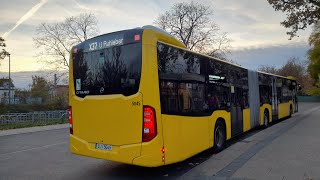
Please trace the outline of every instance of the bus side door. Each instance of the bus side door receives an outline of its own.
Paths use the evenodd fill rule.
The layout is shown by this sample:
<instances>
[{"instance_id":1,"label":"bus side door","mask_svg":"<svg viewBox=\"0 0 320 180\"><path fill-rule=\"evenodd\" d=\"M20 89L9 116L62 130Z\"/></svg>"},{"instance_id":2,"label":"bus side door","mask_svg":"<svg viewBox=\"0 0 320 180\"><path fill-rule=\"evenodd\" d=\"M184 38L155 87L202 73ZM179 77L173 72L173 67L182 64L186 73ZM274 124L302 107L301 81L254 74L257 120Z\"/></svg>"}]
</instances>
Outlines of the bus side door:
<instances>
[{"instance_id":1,"label":"bus side door","mask_svg":"<svg viewBox=\"0 0 320 180\"><path fill-rule=\"evenodd\" d=\"M243 109L242 104L243 98L242 93L243 93L241 88L237 87L231 86L231 104L230 108L231 118L231 136L233 137L243 132Z\"/></svg>"}]
</instances>

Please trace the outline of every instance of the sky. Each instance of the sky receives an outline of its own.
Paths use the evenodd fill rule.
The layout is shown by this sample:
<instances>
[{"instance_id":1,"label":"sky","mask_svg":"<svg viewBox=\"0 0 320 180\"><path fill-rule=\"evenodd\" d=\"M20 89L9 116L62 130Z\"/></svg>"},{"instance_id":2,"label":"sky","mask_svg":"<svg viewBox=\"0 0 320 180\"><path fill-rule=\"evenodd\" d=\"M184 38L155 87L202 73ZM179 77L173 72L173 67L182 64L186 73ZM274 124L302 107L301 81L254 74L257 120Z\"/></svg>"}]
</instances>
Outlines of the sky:
<instances>
[{"instance_id":1,"label":"sky","mask_svg":"<svg viewBox=\"0 0 320 180\"><path fill-rule=\"evenodd\" d=\"M11 55L11 71L14 75L13 79L17 88L26 88L31 81L31 75L37 71L42 73L49 69L45 64L36 59L37 50L34 45L33 39L36 35L35 31L38 25L43 22L50 23L62 21L67 17L74 16L84 12L91 12L98 18L100 34L147 25L152 25L158 16L168 10L175 3L184 1L180 0L70 0L13 0L7 1L2 0L1 4L0 23L0 36L4 37L7 45L6 49ZM286 18L285 14L281 12L276 12L266 0L199 0L197 2L211 6L214 12L213 20L218 24L223 32L227 32L229 38L232 39L230 53L226 55L239 64L247 68L256 69L262 65L272 65L279 67L285 63L288 58L293 57L297 57L302 60L306 60L306 52L310 48L307 42L308 37L311 32L311 28L298 32L299 37L289 40L286 34L287 29L279 25ZM0 78L6 75L8 71L8 60L7 58L1 62L0 69Z\"/></svg>"}]
</instances>

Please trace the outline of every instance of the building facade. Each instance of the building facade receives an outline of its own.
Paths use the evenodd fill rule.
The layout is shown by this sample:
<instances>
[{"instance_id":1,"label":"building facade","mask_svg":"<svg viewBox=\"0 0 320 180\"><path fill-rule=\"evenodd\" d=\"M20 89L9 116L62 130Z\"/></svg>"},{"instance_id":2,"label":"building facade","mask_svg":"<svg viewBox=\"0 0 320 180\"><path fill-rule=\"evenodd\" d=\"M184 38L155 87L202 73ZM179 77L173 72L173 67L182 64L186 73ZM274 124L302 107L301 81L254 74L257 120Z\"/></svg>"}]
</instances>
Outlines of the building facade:
<instances>
[{"instance_id":1,"label":"building facade","mask_svg":"<svg viewBox=\"0 0 320 180\"><path fill-rule=\"evenodd\" d=\"M0 103L3 104L17 104L19 100L17 99L15 99L15 88L14 84L7 79L3 78L4 79L0 79Z\"/></svg>"}]
</instances>

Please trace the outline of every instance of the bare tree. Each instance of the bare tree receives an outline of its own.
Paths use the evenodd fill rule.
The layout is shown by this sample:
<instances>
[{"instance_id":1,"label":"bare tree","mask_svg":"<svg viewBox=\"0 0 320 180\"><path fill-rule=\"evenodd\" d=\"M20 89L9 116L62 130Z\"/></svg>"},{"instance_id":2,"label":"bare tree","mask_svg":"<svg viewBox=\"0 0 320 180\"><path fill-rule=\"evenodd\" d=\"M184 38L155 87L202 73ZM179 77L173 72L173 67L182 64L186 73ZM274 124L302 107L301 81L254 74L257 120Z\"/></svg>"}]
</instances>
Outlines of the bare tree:
<instances>
[{"instance_id":1,"label":"bare tree","mask_svg":"<svg viewBox=\"0 0 320 180\"><path fill-rule=\"evenodd\" d=\"M278 74L279 69L277 69L275 65L262 65L258 67L258 70L264 72L274 74Z\"/></svg>"},{"instance_id":2,"label":"bare tree","mask_svg":"<svg viewBox=\"0 0 320 180\"><path fill-rule=\"evenodd\" d=\"M5 49L1 49L3 50L0 50L0 60L4 59L8 54L8 53ZM0 39L0 47L4 47L2 48L6 47L5 41L1 36Z\"/></svg>"},{"instance_id":3,"label":"bare tree","mask_svg":"<svg viewBox=\"0 0 320 180\"><path fill-rule=\"evenodd\" d=\"M52 66L58 70L69 69L69 54L72 46L76 44L80 43L98 34L98 23L97 19L93 14L89 13L89 14L86 13L66 18L63 22L59 22L50 24L46 23L43 23L39 25L36 31L36 35L33 39L36 47L40 49L38 56L40 57L40 61Z\"/></svg>"},{"instance_id":4,"label":"bare tree","mask_svg":"<svg viewBox=\"0 0 320 180\"><path fill-rule=\"evenodd\" d=\"M286 63L281 66L280 68L276 68L275 66L265 65L259 67L258 70L261 71L286 77L288 76L292 76L297 79L297 80L302 86L303 87L302 92L303 94L314 95L309 91L315 88L313 85L314 81L311 77L307 72L306 65L307 62L302 61L298 58L294 57L292 57L288 59Z\"/></svg>"},{"instance_id":5,"label":"bare tree","mask_svg":"<svg viewBox=\"0 0 320 180\"><path fill-rule=\"evenodd\" d=\"M174 4L172 8L159 16L155 22L156 25L168 32L179 40L189 49L198 52L207 54L211 56L223 57L230 47L230 40L225 32L220 32L220 28L213 20L213 11L210 6L205 5L197 3L192 1L193 2L187 3L184 2L180 3Z\"/></svg>"},{"instance_id":6,"label":"bare tree","mask_svg":"<svg viewBox=\"0 0 320 180\"><path fill-rule=\"evenodd\" d=\"M293 76L300 81L303 81L304 77L307 75L306 62L301 61L299 58L295 57L290 57L285 64L283 64L280 68L276 68L276 66L272 65L263 65L258 68L259 71L265 72L278 75L287 77L288 76Z\"/></svg>"},{"instance_id":7,"label":"bare tree","mask_svg":"<svg viewBox=\"0 0 320 180\"><path fill-rule=\"evenodd\" d=\"M287 77L288 76L293 76L297 79L301 81L303 81L306 75L307 75L306 62L303 62L296 57L290 57L285 64L279 69L278 73L279 75Z\"/></svg>"}]
</instances>

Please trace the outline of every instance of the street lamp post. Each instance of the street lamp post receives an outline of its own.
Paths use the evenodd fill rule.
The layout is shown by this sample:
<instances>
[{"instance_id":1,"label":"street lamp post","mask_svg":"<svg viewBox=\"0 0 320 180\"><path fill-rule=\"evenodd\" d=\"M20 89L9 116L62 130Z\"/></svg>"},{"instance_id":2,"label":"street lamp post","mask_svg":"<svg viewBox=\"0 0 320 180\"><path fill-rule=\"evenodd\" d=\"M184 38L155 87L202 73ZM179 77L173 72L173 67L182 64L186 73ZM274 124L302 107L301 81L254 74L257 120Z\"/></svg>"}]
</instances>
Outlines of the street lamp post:
<instances>
[{"instance_id":1,"label":"street lamp post","mask_svg":"<svg viewBox=\"0 0 320 180\"><path fill-rule=\"evenodd\" d=\"M10 62L11 62L10 59L10 53L7 54L9 58L9 106L11 103L11 70L10 67L11 69Z\"/></svg>"}]
</instances>

